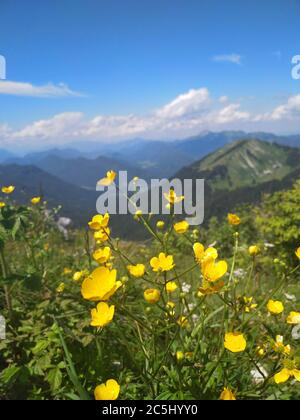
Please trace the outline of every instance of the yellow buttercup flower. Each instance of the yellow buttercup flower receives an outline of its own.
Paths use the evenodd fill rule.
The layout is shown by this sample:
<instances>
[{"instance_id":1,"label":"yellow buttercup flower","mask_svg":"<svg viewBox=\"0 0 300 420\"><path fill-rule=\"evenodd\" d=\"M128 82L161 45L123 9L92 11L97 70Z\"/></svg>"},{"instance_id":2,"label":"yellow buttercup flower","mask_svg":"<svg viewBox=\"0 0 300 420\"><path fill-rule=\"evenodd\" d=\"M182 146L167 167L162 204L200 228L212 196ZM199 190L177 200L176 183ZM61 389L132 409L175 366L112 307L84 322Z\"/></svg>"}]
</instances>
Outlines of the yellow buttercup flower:
<instances>
[{"instance_id":1,"label":"yellow buttercup flower","mask_svg":"<svg viewBox=\"0 0 300 420\"><path fill-rule=\"evenodd\" d=\"M6 203L5 202L1 202L0 200L0 209L5 207L6 205Z\"/></svg>"},{"instance_id":2,"label":"yellow buttercup flower","mask_svg":"<svg viewBox=\"0 0 300 420\"><path fill-rule=\"evenodd\" d=\"M61 282L56 289L57 294L58 293L62 293L64 291L65 287L65 283Z\"/></svg>"},{"instance_id":3,"label":"yellow buttercup flower","mask_svg":"<svg viewBox=\"0 0 300 420\"><path fill-rule=\"evenodd\" d=\"M246 349L247 343L245 338L243 334L238 332L231 332L225 334L224 347L228 350L234 353L242 352Z\"/></svg>"},{"instance_id":4,"label":"yellow buttercup flower","mask_svg":"<svg viewBox=\"0 0 300 420\"><path fill-rule=\"evenodd\" d=\"M290 345L284 345L283 340L283 336L279 335L276 336L276 342L275 340L273 348L275 352L281 353L287 355L289 355L291 351L291 349Z\"/></svg>"},{"instance_id":5,"label":"yellow buttercup flower","mask_svg":"<svg viewBox=\"0 0 300 420\"><path fill-rule=\"evenodd\" d=\"M119 281L116 281L117 271L115 270L110 270L105 267L99 267L92 272L91 275L84 280L81 287L81 291L83 298L92 301L105 301L109 299L116 291L123 284Z\"/></svg>"},{"instance_id":6,"label":"yellow buttercup flower","mask_svg":"<svg viewBox=\"0 0 300 420\"><path fill-rule=\"evenodd\" d=\"M66 267L63 269L63 275L67 276L68 275L72 273L72 270L70 268Z\"/></svg>"},{"instance_id":7,"label":"yellow buttercup flower","mask_svg":"<svg viewBox=\"0 0 300 420\"><path fill-rule=\"evenodd\" d=\"M96 242L100 244L109 240L110 234L110 230L107 226L107 228L101 229L95 232L94 234L94 238L96 241Z\"/></svg>"},{"instance_id":8,"label":"yellow buttercup flower","mask_svg":"<svg viewBox=\"0 0 300 420\"><path fill-rule=\"evenodd\" d=\"M299 383L300 381L300 370L296 369L292 369L284 368L274 376L275 383L278 384L285 383L290 377L295 378Z\"/></svg>"},{"instance_id":9,"label":"yellow buttercup flower","mask_svg":"<svg viewBox=\"0 0 300 420\"><path fill-rule=\"evenodd\" d=\"M255 309L258 305L253 303L253 297L246 297L246 295L243 299L245 304L245 312L248 313Z\"/></svg>"},{"instance_id":10,"label":"yellow buttercup flower","mask_svg":"<svg viewBox=\"0 0 300 420\"><path fill-rule=\"evenodd\" d=\"M165 225L165 222L163 221L158 221L156 224L157 229L163 229Z\"/></svg>"},{"instance_id":11,"label":"yellow buttercup flower","mask_svg":"<svg viewBox=\"0 0 300 420\"><path fill-rule=\"evenodd\" d=\"M266 353L266 351L264 347L258 346L256 349L256 353L259 357L263 357Z\"/></svg>"},{"instance_id":12,"label":"yellow buttercup flower","mask_svg":"<svg viewBox=\"0 0 300 420\"><path fill-rule=\"evenodd\" d=\"M150 264L154 272L163 271L161 272L168 271L169 271L173 269L175 265L173 260L173 256L169 255L168 256L164 253L160 253L158 257L154 257L150 260Z\"/></svg>"},{"instance_id":13,"label":"yellow buttercup flower","mask_svg":"<svg viewBox=\"0 0 300 420\"><path fill-rule=\"evenodd\" d=\"M98 262L100 264L105 264L111 257L111 251L110 247L103 247L105 248L100 248L96 250L93 254L93 256L94 260Z\"/></svg>"},{"instance_id":14,"label":"yellow buttercup flower","mask_svg":"<svg viewBox=\"0 0 300 420\"><path fill-rule=\"evenodd\" d=\"M218 253L216 249L212 247L210 247L205 250L205 249L204 245L198 242L193 245L193 249L196 261L200 264L205 260L209 258L216 260L218 257Z\"/></svg>"},{"instance_id":15,"label":"yellow buttercup flower","mask_svg":"<svg viewBox=\"0 0 300 420\"><path fill-rule=\"evenodd\" d=\"M173 205L180 202L184 200L184 196L177 196L176 192L175 191L171 189L169 192L170 193L164 193L164 194L165 199L170 203L168 204Z\"/></svg>"},{"instance_id":16,"label":"yellow buttercup flower","mask_svg":"<svg viewBox=\"0 0 300 420\"><path fill-rule=\"evenodd\" d=\"M284 307L282 302L280 301L269 300L267 304L267 308L270 313L276 315L280 314L284 311Z\"/></svg>"},{"instance_id":17,"label":"yellow buttercup flower","mask_svg":"<svg viewBox=\"0 0 300 420\"><path fill-rule=\"evenodd\" d=\"M259 254L260 253L260 249L257 245L253 245L249 247L248 251L251 256L255 256Z\"/></svg>"},{"instance_id":18,"label":"yellow buttercup flower","mask_svg":"<svg viewBox=\"0 0 300 420\"><path fill-rule=\"evenodd\" d=\"M180 327L184 328L188 326L188 320L185 316L181 315L177 320L177 323Z\"/></svg>"},{"instance_id":19,"label":"yellow buttercup flower","mask_svg":"<svg viewBox=\"0 0 300 420\"><path fill-rule=\"evenodd\" d=\"M103 186L108 186L112 184L114 182L117 175L113 170L111 170L106 173L106 177L105 177L98 181L98 185L99 184Z\"/></svg>"},{"instance_id":20,"label":"yellow buttercup flower","mask_svg":"<svg viewBox=\"0 0 300 420\"><path fill-rule=\"evenodd\" d=\"M221 278L227 273L228 267L228 266L226 261L221 261L217 262L216 263L214 258L207 258L203 260L202 265L202 273L205 280L209 282L215 282Z\"/></svg>"},{"instance_id":21,"label":"yellow buttercup flower","mask_svg":"<svg viewBox=\"0 0 300 420\"><path fill-rule=\"evenodd\" d=\"M174 224L174 228L175 232L179 234L183 234L186 233L189 228L189 223L187 221L183 221Z\"/></svg>"},{"instance_id":22,"label":"yellow buttercup flower","mask_svg":"<svg viewBox=\"0 0 300 420\"><path fill-rule=\"evenodd\" d=\"M88 223L89 227L93 230L98 231L101 229L107 228L109 221L110 217L108 213L101 215L99 214L94 216L90 222Z\"/></svg>"},{"instance_id":23,"label":"yellow buttercup flower","mask_svg":"<svg viewBox=\"0 0 300 420\"><path fill-rule=\"evenodd\" d=\"M144 276L145 272L145 265L143 264L137 264L135 265L128 265L127 268L131 276L132 275L134 277L139 278Z\"/></svg>"},{"instance_id":24,"label":"yellow buttercup flower","mask_svg":"<svg viewBox=\"0 0 300 420\"><path fill-rule=\"evenodd\" d=\"M300 260L300 246L296 251L295 253L298 259Z\"/></svg>"},{"instance_id":25,"label":"yellow buttercup flower","mask_svg":"<svg viewBox=\"0 0 300 420\"><path fill-rule=\"evenodd\" d=\"M208 281L204 281L202 285L198 290L197 296L200 298L206 295L209 295L217 293L224 287L225 283L222 281L213 284L206 282Z\"/></svg>"},{"instance_id":26,"label":"yellow buttercup flower","mask_svg":"<svg viewBox=\"0 0 300 420\"><path fill-rule=\"evenodd\" d=\"M2 193L6 194L10 194L14 192L15 188L15 186L11 186L13 185L9 186L3 186L1 190L2 190Z\"/></svg>"},{"instance_id":27,"label":"yellow buttercup flower","mask_svg":"<svg viewBox=\"0 0 300 420\"><path fill-rule=\"evenodd\" d=\"M91 312L91 317L92 319L90 325L92 326L101 328L105 326L111 322L114 316L115 309L114 305L110 306L105 302L100 302L97 306L97 307L92 309Z\"/></svg>"},{"instance_id":28,"label":"yellow buttercup flower","mask_svg":"<svg viewBox=\"0 0 300 420\"><path fill-rule=\"evenodd\" d=\"M77 282L81 280L85 273L84 271L78 271L74 273L73 276L73 281Z\"/></svg>"},{"instance_id":29,"label":"yellow buttercup flower","mask_svg":"<svg viewBox=\"0 0 300 420\"><path fill-rule=\"evenodd\" d=\"M241 220L239 216L235 214L229 213L228 216L228 223L231 225L236 226L240 224L241 222Z\"/></svg>"},{"instance_id":30,"label":"yellow buttercup flower","mask_svg":"<svg viewBox=\"0 0 300 420\"><path fill-rule=\"evenodd\" d=\"M41 199L41 197L34 197L31 199L31 203L34 205L36 205L40 203Z\"/></svg>"},{"instance_id":31,"label":"yellow buttercup flower","mask_svg":"<svg viewBox=\"0 0 300 420\"><path fill-rule=\"evenodd\" d=\"M184 358L184 352L180 351L176 351L176 358L178 362L182 361Z\"/></svg>"},{"instance_id":32,"label":"yellow buttercup flower","mask_svg":"<svg viewBox=\"0 0 300 420\"><path fill-rule=\"evenodd\" d=\"M117 381L113 379L109 379L105 384L98 385L95 389L94 392L95 400L115 400L118 398L120 391L120 387Z\"/></svg>"},{"instance_id":33,"label":"yellow buttercup flower","mask_svg":"<svg viewBox=\"0 0 300 420\"><path fill-rule=\"evenodd\" d=\"M300 313L298 312L291 311L286 320L288 324L292 324L296 325L300 324Z\"/></svg>"},{"instance_id":34,"label":"yellow buttercup flower","mask_svg":"<svg viewBox=\"0 0 300 420\"><path fill-rule=\"evenodd\" d=\"M165 288L167 292L167 293L171 293L175 291L178 287L177 283L174 281L169 281L168 283L167 281Z\"/></svg>"},{"instance_id":35,"label":"yellow buttercup flower","mask_svg":"<svg viewBox=\"0 0 300 420\"><path fill-rule=\"evenodd\" d=\"M153 304L157 303L160 299L160 291L157 289L146 289L144 292L144 299L149 303Z\"/></svg>"},{"instance_id":36,"label":"yellow buttercup flower","mask_svg":"<svg viewBox=\"0 0 300 420\"><path fill-rule=\"evenodd\" d=\"M139 220L139 219L143 214L142 210L137 210L135 213L134 218L135 220Z\"/></svg>"},{"instance_id":37,"label":"yellow buttercup flower","mask_svg":"<svg viewBox=\"0 0 300 420\"><path fill-rule=\"evenodd\" d=\"M236 398L232 391L229 388L225 387L224 388L220 396L220 400L236 400Z\"/></svg>"},{"instance_id":38,"label":"yellow buttercup flower","mask_svg":"<svg viewBox=\"0 0 300 420\"><path fill-rule=\"evenodd\" d=\"M166 304L166 307L168 311L168 313L170 316L174 316L175 314L175 306L176 306L174 302L170 301L169 300Z\"/></svg>"}]
</instances>

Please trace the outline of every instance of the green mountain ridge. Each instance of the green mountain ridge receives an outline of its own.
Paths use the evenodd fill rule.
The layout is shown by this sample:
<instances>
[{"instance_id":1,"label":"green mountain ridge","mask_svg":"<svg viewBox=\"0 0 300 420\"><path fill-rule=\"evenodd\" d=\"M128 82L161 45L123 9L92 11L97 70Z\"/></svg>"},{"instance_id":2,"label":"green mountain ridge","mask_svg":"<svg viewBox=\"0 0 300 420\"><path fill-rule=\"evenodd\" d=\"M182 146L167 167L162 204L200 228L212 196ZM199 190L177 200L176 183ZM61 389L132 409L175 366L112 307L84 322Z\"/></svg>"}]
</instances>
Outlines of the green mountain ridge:
<instances>
[{"instance_id":1,"label":"green mountain ridge","mask_svg":"<svg viewBox=\"0 0 300 420\"><path fill-rule=\"evenodd\" d=\"M280 181L292 171L300 166L300 150L298 149L253 139L234 142L210 154L204 158L183 169L176 175L180 178L204 178L212 191L233 191L238 188L257 185L275 180Z\"/></svg>"},{"instance_id":2,"label":"green mountain ridge","mask_svg":"<svg viewBox=\"0 0 300 420\"><path fill-rule=\"evenodd\" d=\"M190 166L183 168L174 177L184 179L205 179L205 224L212 216L223 217L228 211L233 211L241 205L259 203L263 194L291 188L296 180L300 178L300 150L284 146L253 140L243 140L227 145ZM49 207L61 205L62 209L59 215L70 217L76 226L86 226L87 221L96 211L97 192L83 188L66 181L78 176L72 164L72 172L62 164L61 169L65 175L65 180L47 172L45 164L43 169L31 165L0 165L0 185L12 184L18 187L11 198L23 203L28 203L32 196L41 194L49 203ZM112 228L121 238L137 240L146 238L144 231L131 216L117 216L112 216ZM92 175L87 171L87 181ZM83 180L78 178L77 183L81 184ZM87 160L86 164L91 163Z\"/></svg>"},{"instance_id":3,"label":"green mountain ridge","mask_svg":"<svg viewBox=\"0 0 300 420\"><path fill-rule=\"evenodd\" d=\"M236 209L242 204L256 204L260 202L263 194L270 193L291 188L296 180L300 178L300 149L257 140L250 139L238 141L225 146L210 154L196 163L184 168L174 176L180 179L205 179L205 216L204 223L207 223L212 216L223 217L227 213Z\"/></svg>"}]
</instances>

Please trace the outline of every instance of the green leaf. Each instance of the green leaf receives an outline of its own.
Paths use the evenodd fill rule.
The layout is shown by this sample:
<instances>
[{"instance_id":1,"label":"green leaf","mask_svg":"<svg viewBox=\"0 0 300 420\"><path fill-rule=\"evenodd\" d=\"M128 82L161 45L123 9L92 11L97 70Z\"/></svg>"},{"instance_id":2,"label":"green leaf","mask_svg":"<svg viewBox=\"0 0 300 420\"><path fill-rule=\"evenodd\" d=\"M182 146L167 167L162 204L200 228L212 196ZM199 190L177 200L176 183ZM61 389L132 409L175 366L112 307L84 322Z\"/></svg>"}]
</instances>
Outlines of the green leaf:
<instances>
[{"instance_id":1,"label":"green leaf","mask_svg":"<svg viewBox=\"0 0 300 420\"><path fill-rule=\"evenodd\" d=\"M53 392L57 391L60 387L62 382L62 373L58 366L50 370L46 378L49 383L52 392Z\"/></svg>"},{"instance_id":2,"label":"green leaf","mask_svg":"<svg viewBox=\"0 0 300 420\"><path fill-rule=\"evenodd\" d=\"M7 385L16 379L21 369L21 367L14 365L12 365L3 370L0 375L0 382L1 382Z\"/></svg>"},{"instance_id":3,"label":"green leaf","mask_svg":"<svg viewBox=\"0 0 300 420\"><path fill-rule=\"evenodd\" d=\"M15 222L11 233L14 240L15 240L17 234L21 226L21 221L19 217L18 217Z\"/></svg>"},{"instance_id":4,"label":"green leaf","mask_svg":"<svg viewBox=\"0 0 300 420\"><path fill-rule=\"evenodd\" d=\"M37 354L43 351L48 347L49 343L49 341L47 340L41 340L37 342L35 346L32 350L33 355L34 354Z\"/></svg>"},{"instance_id":5,"label":"green leaf","mask_svg":"<svg viewBox=\"0 0 300 420\"><path fill-rule=\"evenodd\" d=\"M66 396L67 397L71 400L80 400L80 397L77 395L73 393L67 393Z\"/></svg>"}]
</instances>

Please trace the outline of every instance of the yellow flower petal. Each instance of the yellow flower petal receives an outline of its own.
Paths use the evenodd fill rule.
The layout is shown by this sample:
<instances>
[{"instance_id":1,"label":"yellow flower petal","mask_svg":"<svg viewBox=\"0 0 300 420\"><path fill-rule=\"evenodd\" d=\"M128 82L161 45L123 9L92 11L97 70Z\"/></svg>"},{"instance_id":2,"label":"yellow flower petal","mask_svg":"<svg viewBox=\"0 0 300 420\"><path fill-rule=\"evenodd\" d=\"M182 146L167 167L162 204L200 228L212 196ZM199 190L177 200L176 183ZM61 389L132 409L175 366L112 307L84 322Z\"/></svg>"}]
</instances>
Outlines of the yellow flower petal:
<instances>
[{"instance_id":1,"label":"yellow flower petal","mask_svg":"<svg viewBox=\"0 0 300 420\"><path fill-rule=\"evenodd\" d=\"M267 308L270 313L276 315L280 314L284 311L284 307L282 302L280 301L269 300L267 304Z\"/></svg>"},{"instance_id":2,"label":"yellow flower petal","mask_svg":"<svg viewBox=\"0 0 300 420\"><path fill-rule=\"evenodd\" d=\"M225 334L224 347L228 350L234 353L243 352L246 348L247 344L246 339L245 339L243 334L238 332L231 332Z\"/></svg>"},{"instance_id":3,"label":"yellow flower petal","mask_svg":"<svg viewBox=\"0 0 300 420\"><path fill-rule=\"evenodd\" d=\"M220 400L236 400L236 399L232 391L228 388L224 387L224 389L221 394L220 396Z\"/></svg>"},{"instance_id":4,"label":"yellow flower petal","mask_svg":"<svg viewBox=\"0 0 300 420\"><path fill-rule=\"evenodd\" d=\"M183 221L174 224L174 228L175 232L179 234L183 234L186 233L189 228L189 223L187 221Z\"/></svg>"},{"instance_id":5,"label":"yellow flower petal","mask_svg":"<svg viewBox=\"0 0 300 420\"><path fill-rule=\"evenodd\" d=\"M286 320L288 324L300 324L300 313L298 312L296 312L292 311L287 318L287 320Z\"/></svg>"},{"instance_id":6,"label":"yellow flower petal","mask_svg":"<svg viewBox=\"0 0 300 420\"><path fill-rule=\"evenodd\" d=\"M228 223L231 225L236 226L240 224L241 222L241 221L240 217L235 214L229 213L228 216Z\"/></svg>"},{"instance_id":7,"label":"yellow flower petal","mask_svg":"<svg viewBox=\"0 0 300 420\"><path fill-rule=\"evenodd\" d=\"M112 321L114 315L115 307L114 305L110 306L106 303L104 302L100 302L97 306L97 307L91 310L91 315L92 319L90 325L96 327L102 328L108 324Z\"/></svg>"},{"instance_id":8,"label":"yellow flower petal","mask_svg":"<svg viewBox=\"0 0 300 420\"><path fill-rule=\"evenodd\" d=\"M103 247L105 248L100 248L96 250L93 254L93 256L94 260L98 262L100 264L105 264L111 257L111 249L108 247Z\"/></svg>"},{"instance_id":9,"label":"yellow flower petal","mask_svg":"<svg viewBox=\"0 0 300 420\"><path fill-rule=\"evenodd\" d=\"M249 247L248 251L251 256L255 256L259 254L260 250L260 248L258 246L254 245L253 245Z\"/></svg>"},{"instance_id":10,"label":"yellow flower petal","mask_svg":"<svg viewBox=\"0 0 300 420\"><path fill-rule=\"evenodd\" d=\"M120 282L116 282L117 270L110 270L105 267L99 267L93 271L91 275L84 280L81 287L81 291L83 298L92 301L108 300L117 289L120 285Z\"/></svg>"},{"instance_id":11,"label":"yellow flower petal","mask_svg":"<svg viewBox=\"0 0 300 420\"><path fill-rule=\"evenodd\" d=\"M15 186L11 186L13 185L9 186L3 186L1 190L2 190L2 193L6 194L10 194L14 192L15 188Z\"/></svg>"},{"instance_id":12,"label":"yellow flower petal","mask_svg":"<svg viewBox=\"0 0 300 420\"><path fill-rule=\"evenodd\" d=\"M202 262L202 273L206 281L210 282L214 282L218 280L226 274L228 269L228 265L227 265L226 261L220 261L216 263L214 259L212 258L208 258Z\"/></svg>"},{"instance_id":13,"label":"yellow flower petal","mask_svg":"<svg viewBox=\"0 0 300 420\"><path fill-rule=\"evenodd\" d=\"M98 181L98 185L99 184L103 186L108 186L112 184L114 182L117 175L113 170L111 170L107 172L106 177L105 177Z\"/></svg>"},{"instance_id":14,"label":"yellow flower petal","mask_svg":"<svg viewBox=\"0 0 300 420\"><path fill-rule=\"evenodd\" d=\"M291 375L291 371L288 369L284 368L274 376L275 383L278 384L284 383L289 379Z\"/></svg>"},{"instance_id":15,"label":"yellow flower petal","mask_svg":"<svg viewBox=\"0 0 300 420\"><path fill-rule=\"evenodd\" d=\"M109 221L110 217L108 213L107 213L103 215L101 215L99 214L94 216L90 222L88 224L91 229L97 231L101 229L107 228Z\"/></svg>"},{"instance_id":16,"label":"yellow flower petal","mask_svg":"<svg viewBox=\"0 0 300 420\"><path fill-rule=\"evenodd\" d=\"M162 272L166 271L170 271L175 265L173 260L173 256L169 255L168 256L164 253L160 253L158 257L154 257L150 260L150 264L154 272L162 271Z\"/></svg>"},{"instance_id":17,"label":"yellow flower petal","mask_svg":"<svg viewBox=\"0 0 300 420\"><path fill-rule=\"evenodd\" d=\"M41 199L41 197L34 197L31 199L31 203L34 205L36 205L40 203Z\"/></svg>"},{"instance_id":18,"label":"yellow flower petal","mask_svg":"<svg viewBox=\"0 0 300 420\"><path fill-rule=\"evenodd\" d=\"M135 265L128 265L127 268L131 276L132 275L134 277L139 278L144 276L145 272L145 265L143 264L137 264Z\"/></svg>"},{"instance_id":19,"label":"yellow flower petal","mask_svg":"<svg viewBox=\"0 0 300 420\"><path fill-rule=\"evenodd\" d=\"M184 200L184 196L177 196L176 192L174 190L170 190L169 193L164 193L164 195L165 199L170 203L168 204L175 205L173 204L178 203Z\"/></svg>"},{"instance_id":20,"label":"yellow flower petal","mask_svg":"<svg viewBox=\"0 0 300 420\"><path fill-rule=\"evenodd\" d=\"M292 373L295 379L299 382L300 382L300 370L296 369L293 369Z\"/></svg>"},{"instance_id":21,"label":"yellow flower petal","mask_svg":"<svg viewBox=\"0 0 300 420\"><path fill-rule=\"evenodd\" d=\"M174 281L169 281L171 282L167 282L166 287L165 286L167 293L171 293L175 291L176 291L176 290L178 287L177 283Z\"/></svg>"},{"instance_id":22,"label":"yellow flower petal","mask_svg":"<svg viewBox=\"0 0 300 420\"><path fill-rule=\"evenodd\" d=\"M144 299L149 303L153 304L157 303L160 299L160 291L157 289L146 289L144 292Z\"/></svg>"},{"instance_id":23,"label":"yellow flower petal","mask_svg":"<svg viewBox=\"0 0 300 420\"><path fill-rule=\"evenodd\" d=\"M104 384L99 385L96 387L94 392L95 400L115 400L119 397L120 388L119 384L114 379L110 379Z\"/></svg>"}]
</instances>

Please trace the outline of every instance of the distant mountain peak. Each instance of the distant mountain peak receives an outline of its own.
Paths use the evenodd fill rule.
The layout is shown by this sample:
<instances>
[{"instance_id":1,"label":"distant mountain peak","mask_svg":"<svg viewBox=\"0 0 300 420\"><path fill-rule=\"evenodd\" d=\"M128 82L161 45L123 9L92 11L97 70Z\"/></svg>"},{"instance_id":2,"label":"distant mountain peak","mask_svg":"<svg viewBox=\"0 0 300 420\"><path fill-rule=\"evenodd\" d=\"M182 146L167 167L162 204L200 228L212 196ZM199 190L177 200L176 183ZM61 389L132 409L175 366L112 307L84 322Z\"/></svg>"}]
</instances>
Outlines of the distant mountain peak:
<instances>
[{"instance_id":1,"label":"distant mountain peak","mask_svg":"<svg viewBox=\"0 0 300 420\"><path fill-rule=\"evenodd\" d=\"M300 165L300 150L256 139L249 138L232 142L205 157L179 172L180 176L184 173L184 178L204 178L212 190L233 190L237 188L256 185L273 180L280 180Z\"/></svg>"}]
</instances>

